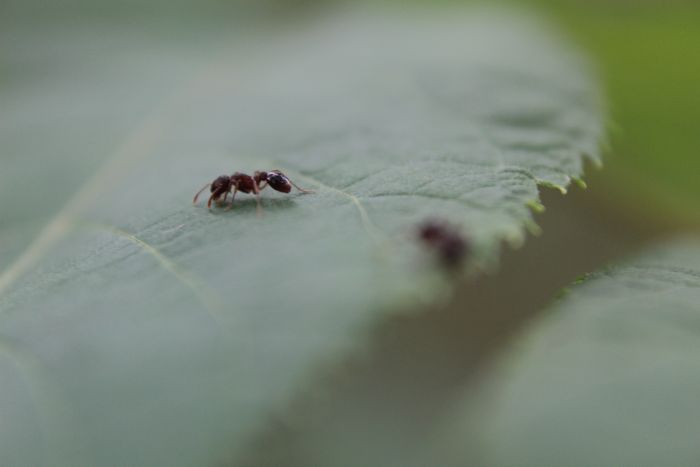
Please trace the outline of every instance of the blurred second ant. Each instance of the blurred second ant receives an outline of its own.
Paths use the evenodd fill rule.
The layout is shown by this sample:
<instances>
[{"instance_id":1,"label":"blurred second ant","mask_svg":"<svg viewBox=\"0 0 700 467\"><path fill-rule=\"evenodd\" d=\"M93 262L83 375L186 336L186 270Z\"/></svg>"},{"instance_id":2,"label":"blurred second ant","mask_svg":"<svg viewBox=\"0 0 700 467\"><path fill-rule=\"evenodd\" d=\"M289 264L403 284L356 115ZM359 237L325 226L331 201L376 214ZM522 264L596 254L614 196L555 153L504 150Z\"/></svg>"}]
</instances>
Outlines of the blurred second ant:
<instances>
[{"instance_id":1,"label":"blurred second ant","mask_svg":"<svg viewBox=\"0 0 700 467\"><path fill-rule=\"evenodd\" d=\"M419 225L417 231L417 238L427 247L434 251L443 267L450 269L454 269L461 264L470 252L471 246L467 239L463 236L458 227L444 220L436 219L430 219Z\"/></svg>"}]
</instances>

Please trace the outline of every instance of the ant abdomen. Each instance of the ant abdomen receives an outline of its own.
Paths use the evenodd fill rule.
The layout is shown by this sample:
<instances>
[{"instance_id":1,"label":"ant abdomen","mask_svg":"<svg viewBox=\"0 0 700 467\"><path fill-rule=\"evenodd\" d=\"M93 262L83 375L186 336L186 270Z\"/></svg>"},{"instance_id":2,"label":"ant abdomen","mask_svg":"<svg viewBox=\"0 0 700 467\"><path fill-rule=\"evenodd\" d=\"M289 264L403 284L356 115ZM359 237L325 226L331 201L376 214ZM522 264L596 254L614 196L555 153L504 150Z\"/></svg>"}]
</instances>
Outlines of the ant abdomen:
<instances>
[{"instance_id":1,"label":"ant abdomen","mask_svg":"<svg viewBox=\"0 0 700 467\"><path fill-rule=\"evenodd\" d=\"M229 190L231 186L231 182L230 177L226 175L223 175L216 178L211 184L210 190L212 193L219 192L225 192Z\"/></svg>"}]
</instances>

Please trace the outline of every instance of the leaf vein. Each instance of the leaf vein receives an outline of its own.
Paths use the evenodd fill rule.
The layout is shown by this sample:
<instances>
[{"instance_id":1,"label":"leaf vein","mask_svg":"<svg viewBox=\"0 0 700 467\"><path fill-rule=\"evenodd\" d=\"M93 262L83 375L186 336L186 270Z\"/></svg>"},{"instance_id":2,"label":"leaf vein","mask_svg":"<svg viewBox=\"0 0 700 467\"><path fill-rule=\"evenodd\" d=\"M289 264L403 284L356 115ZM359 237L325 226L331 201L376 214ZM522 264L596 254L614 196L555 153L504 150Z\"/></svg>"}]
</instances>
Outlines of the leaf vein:
<instances>
[{"instance_id":1,"label":"leaf vein","mask_svg":"<svg viewBox=\"0 0 700 467\"><path fill-rule=\"evenodd\" d=\"M100 223L93 223L91 222L84 225L108 232L132 243L148 254L155 258L160 265L193 292L197 299L207 310L217 324L220 324L220 315L224 308L223 301L219 296L217 291L207 286L204 281L200 279L192 273L177 265L175 261L170 258L155 247L144 240L116 226Z\"/></svg>"}]
</instances>

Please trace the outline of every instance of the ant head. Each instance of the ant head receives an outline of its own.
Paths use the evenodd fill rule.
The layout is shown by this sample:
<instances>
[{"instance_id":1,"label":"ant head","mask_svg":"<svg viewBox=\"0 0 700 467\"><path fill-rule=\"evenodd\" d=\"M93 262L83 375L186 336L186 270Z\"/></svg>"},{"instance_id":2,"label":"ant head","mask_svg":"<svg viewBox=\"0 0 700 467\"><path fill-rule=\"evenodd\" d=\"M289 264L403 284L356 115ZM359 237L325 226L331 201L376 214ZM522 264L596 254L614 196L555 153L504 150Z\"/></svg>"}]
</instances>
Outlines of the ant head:
<instances>
[{"instance_id":1,"label":"ant head","mask_svg":"<svg viewBox=\"0 0 700 467\"><path fill-rule=\"evenodd\" d=\"M214 180L211 185L211 192L222 191L226 191L229 189L231 182L231 178L227 175L221 175Z\"/></svg>"},{"instance_id":2,"label":"ant head","mask_svg":"<svg viewBox=\"0 0 700 467\"><path fill-rule=\"evenodd\" d=\"M290 180L281 172L277 170L266 172L266 178L268 183L271 187L277 191L285 193L289 193L292 188L292 184Z\"/></svg>"}]
</instances>

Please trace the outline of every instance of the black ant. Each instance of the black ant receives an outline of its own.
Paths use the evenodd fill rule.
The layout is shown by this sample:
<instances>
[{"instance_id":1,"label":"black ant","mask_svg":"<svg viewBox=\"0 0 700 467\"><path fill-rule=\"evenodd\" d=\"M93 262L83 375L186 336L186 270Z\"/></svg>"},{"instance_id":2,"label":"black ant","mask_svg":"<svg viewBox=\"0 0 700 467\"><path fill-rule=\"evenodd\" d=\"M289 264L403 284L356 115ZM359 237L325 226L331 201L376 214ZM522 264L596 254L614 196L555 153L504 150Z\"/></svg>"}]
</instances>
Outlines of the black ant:
<instances>
[{"instance_id":1,"label":"black ant","mask_svg":"<svg viewBox=\"0 0 700 467\"><path fill-rule=\"evenodd\" d=\"M259 196L260 191L269 185L274 190L285 193L289 193L293 187L303 193L313 193L313 191L301 188L292 182L285 174L278 170L270 171L256 171L252 177L244 173L236 172L232 176L225 175L219 176L212 182L207 184L194 196L193 203L196 203L200 195L206 188L210 188L211 195L208 200L207 207L211 208L212 202L225 202L229 194L232 193L232 204L237 192L252 193L256 196L259 211L260 207Z\"/></svg>"},{"instance_id":2,"label":"black ant","mask_svg":"<svg viewBox=\"0 0 700 467\"><path fill-rule=\"evenodd\" d=\"M418 238L427 246L435 250L441 262L445 267L454 268L462 262L470 250L470 245L461 233L458 228L445 221L439 220L429 220L422 223L418 228Z\"/></svg>"}]
</instances>

